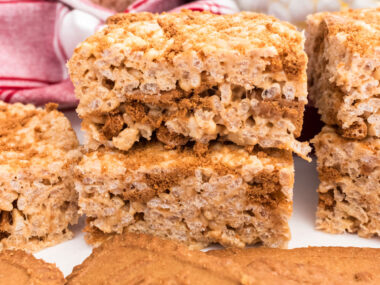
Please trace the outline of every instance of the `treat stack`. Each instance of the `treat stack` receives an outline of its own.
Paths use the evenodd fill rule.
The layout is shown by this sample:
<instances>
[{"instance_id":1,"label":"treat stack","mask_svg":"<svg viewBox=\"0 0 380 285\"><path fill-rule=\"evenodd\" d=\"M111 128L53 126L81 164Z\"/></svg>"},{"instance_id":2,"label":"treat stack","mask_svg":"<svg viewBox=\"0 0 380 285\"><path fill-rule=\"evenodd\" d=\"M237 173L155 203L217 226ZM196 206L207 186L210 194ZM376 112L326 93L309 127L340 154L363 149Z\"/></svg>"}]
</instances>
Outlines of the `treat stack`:
<instances>
[{"instance_id":1,"label":"treat stack","mask_svg":"<svg viewBox=\"0 0 380 285\"><path fill-rule=\"evenodd\" d=\"M333 13L322 13L309 16L308 20L306 48L310 59L308 70L309 74L310 98L318 109L323 121L328 125L314 139L318 161L318 169L321 183L318 189L319 195L319 204L317 214L317 228L331 233L356 232L361 236L368 237L380 234L380 83L380 8Z\"/></svg>"},{"instance_id":2,"label":"treat stack","mask_svg":"<svg viewBox=\"0 0 380 285\"><path fill-rule=\"evenodd\" d=\"M307 58L303 50L303 37L294 27L268 16L252 13L242 13L225 16L185 11L180 13L155 15L147 13L115 15L108 20L108 26L78 46L68 65L76 94L80 101L77 111L83 121L82 127L86 134L86 153L76 169L76 188L79 194L80 211L87 215L87 241L95 245L112 235L125 231L145 233L182 241L197 249L213 243L239 247L260 242L269 247L285 247L290 236L288 222L292 208L292 191L294 176L292 151L306 158L310 147L295 140L302 128L304 106L307 102L306 77Z\"/></svg>"}]
</instances>

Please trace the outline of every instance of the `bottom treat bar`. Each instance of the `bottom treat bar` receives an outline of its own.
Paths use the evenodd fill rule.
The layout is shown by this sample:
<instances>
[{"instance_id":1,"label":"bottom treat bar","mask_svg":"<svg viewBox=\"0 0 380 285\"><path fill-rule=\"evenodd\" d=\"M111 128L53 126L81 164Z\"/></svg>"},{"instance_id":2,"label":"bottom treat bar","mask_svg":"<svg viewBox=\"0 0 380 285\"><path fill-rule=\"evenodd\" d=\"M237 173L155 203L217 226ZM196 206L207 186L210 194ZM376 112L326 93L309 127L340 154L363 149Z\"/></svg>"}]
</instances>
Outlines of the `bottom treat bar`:
<instances>
[{"instance_id":1,"label":"bottom treat bar","mask_svg":"<svg viewBox=\"0 0 380 285\"><path fill-rule=\"evenodd\" d=\"M219 243L225 246L242 247L248 244L261 243L269 247L285 247L290 237L288 222L292 209L292 189L294 178L293 160L290 152L275 150L254 150L249 153L243 148L232 145L214 144L204 156L197 156L191 148L169 150L157 143L137 146L126 154L114 151L102 149L86 154L76 169L76 189L79 194L80 211L88 217L86 240L92 244L98 244L107 236L125 231L151 234L181 241L195 248L205 247L211 243Z\"/></svg>"},{"instance_id":2,"label":"bottom treat bar","mask_svg":"<svg viewBox=\"0 0 380 285\"><path fill-rule=\"evenodd\" d=\"M352 233L357 233L363 237L370 237L374 235L380 235L380 139L370 137L360 141L356 140L347 139L340 137L332 127L324 127L321 133L313 139L318 160L318 169L321 182L318 189L319 195L319 201L316 224L317 228L332 233L342 233L346 231Z\"/></svg>"},{"instance_id":3,"label":"bottom treat bar","mask_svg":"<svg viewBox=\"0 0 380 285\"><path fill-rule=\"evenodd\" d=\"M68 119L51 105L45 110L29 105L16 104L10 105L0 102L0 248L19 248L30 251L35 251L59 243L74 236L67 226L77 223L78 217L77 194L74 188L73 173L73 167L80 159L81 153L79 149L77 139Z\"/></svg>"}]
</instances>

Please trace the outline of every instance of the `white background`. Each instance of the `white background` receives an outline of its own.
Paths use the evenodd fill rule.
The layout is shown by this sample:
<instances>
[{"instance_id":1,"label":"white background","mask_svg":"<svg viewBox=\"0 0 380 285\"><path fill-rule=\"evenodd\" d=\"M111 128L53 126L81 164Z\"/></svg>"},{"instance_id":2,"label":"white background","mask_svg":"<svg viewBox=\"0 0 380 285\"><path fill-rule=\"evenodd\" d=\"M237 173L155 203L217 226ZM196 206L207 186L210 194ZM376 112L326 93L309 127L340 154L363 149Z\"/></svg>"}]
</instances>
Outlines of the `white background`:
<instances>
[{"instance_id":1,"label":"white background","mask_svg":"<svg viewBox=\"0 0 380 285\"><path fill-rule=\"evenodd\" d=\"M293 214L290 223L292 238L289 244L289 248L312 246L346 246L369 247L375 247L380 248L380 238L366 239L351 234L334 235L321 232L314 229L315 214L318 198L316 191L319 182L316 170L315 156L313 162L309 163L295 156L295 169L294 206ZM82 230L84 223L82 218L80 223L73 228L75 235L74 239L41 251L35 254L36 257L41 258L48 262L55 263L63 272L65 276L71 273L73 267L79 264L90 254L92 249L84 242ZM78 135L79 140L83 143L83 135L80 130L80 121L74 111L64 112L69 118L72 123L74 128Z\"/></svg>"}]
</instances>

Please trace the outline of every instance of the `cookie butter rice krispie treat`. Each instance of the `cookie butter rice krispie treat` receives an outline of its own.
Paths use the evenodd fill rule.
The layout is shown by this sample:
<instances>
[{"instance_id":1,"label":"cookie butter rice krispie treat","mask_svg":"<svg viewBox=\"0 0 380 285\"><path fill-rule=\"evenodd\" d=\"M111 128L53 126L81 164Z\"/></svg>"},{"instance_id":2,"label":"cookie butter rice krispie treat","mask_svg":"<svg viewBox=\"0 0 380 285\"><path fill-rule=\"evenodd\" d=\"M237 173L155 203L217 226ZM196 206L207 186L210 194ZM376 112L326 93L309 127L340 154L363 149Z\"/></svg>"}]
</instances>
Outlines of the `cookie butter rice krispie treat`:
<instances>
[{"instance_id":1,"label":"cookie butter rice krispie treat","mask_svg":"<svg viewBox=\"0 0 380 285\"><path fill-rule=\"evenodd\" d=\"M21 248L30 251L35 251L58 243L72 237L72 232L68 230L68 226L77 222L78 216L77 198L72 177L72 165L80 159L80 153L76 136L68 121L63 114L55 110L54 104L47 105L46 109L38 109L31 105L16 104L12 105L0 102L0 248Z\"/></svg>"},{"instance_id":2,"label":"cookie butter rice krispie treat","mask_svg":"<svg viewBox=\"0 0 380 285\"><path fill-rule=\"evenodd\" d=\"M316 153L318 160L318 170L321 183L318 189L319 195L319 202L317 214L317 228L331 233L356 232L361 236L366 237L370 237L376 235L380 236L380 138L370 137L360 141L342 138L332 127L325 127L322 131L313 141L316 149Z\"/></svg>"},{"instance_id":3,"label":"cookie butter rice krispie treat","mask_svg":"<svg viewBox=\"0 0 380 285\"><path fill-rule=\"evenodd\" d=\"M372 9L353 10L335 13L322 13L309 16L308 20L306 49L310 59L308 70L309 74L310 98L318 108L324 122L331 125L339 125L341 134L345 137L361 139L370 136L380 137L380 8Z\"/></svg>"},{"instance_id":4,"label":"cookie butter rice krispie treat","mask_svg":"<svg viewBox=\"0 0 380 285\"><path fill-rule=\"evenodd\" d=\"M97 244L108 236L125 231L151 234L181 241L195 248L201 248L213 243L220 243L225 246L241 247L260 242L267 247L285 247L290 237L288 222L292 208L292 192L294 172L291 152L279 150L254 151L250 154L243 148L233 145L212 144L204 156L198 157L191 148L168 150L160 143L150 143L146 146L139 144L126 153L101 149L86 154L76 169L76 189L79 194L80 212L87 215L87 241L92 244Z\"/></svg>"},{"instance_id":5,"label":"cookie butter rice krispie treat","mask_svg":"<svg viewBox=\"0 0 380 285\"><path fill-rule=\"evenodd\" d=\"M150 13L120 14L109 18L107 27L97 33L78 46L68 65L76 94L80 101L77 111L82 119L87 138L86 147L96 149L101 145L128 151L141 137L149 140L154 136L169 147L183 145L190 141L196 142L196 149L205 149L210 141L219 138L243 145L280 148L294 151L305 158L309 150L308 144L299 142L294 138L299 136L302 126L304 106L307 102L306 77L307 58L303 50L303 37L292 25L278 21L272 17L249 12L232 15L221 15L186 11L181 13L155 15Z\"/></svg>"}]
</instances>

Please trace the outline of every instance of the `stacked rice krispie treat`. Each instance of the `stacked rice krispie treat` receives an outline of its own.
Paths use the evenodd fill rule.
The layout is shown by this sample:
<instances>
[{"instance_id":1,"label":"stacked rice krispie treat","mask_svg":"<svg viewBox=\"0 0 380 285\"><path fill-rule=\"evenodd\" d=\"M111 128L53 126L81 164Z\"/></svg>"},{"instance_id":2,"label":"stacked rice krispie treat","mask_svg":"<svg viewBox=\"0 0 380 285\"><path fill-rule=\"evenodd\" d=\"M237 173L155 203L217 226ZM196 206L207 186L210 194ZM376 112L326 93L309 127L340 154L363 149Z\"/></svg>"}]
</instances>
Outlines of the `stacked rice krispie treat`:
<instances>
[{"instance_id":1,"label":"stacked rice krispie treat","mask_svg":"<svg viewBox=\"0 0 380 285\"><path fill-rule=\"evenodd\" d=\"M317 228L333 233L356 232L362 236L368 237L380 234L380 74L380 8L332 13L322 13L309 16L308 21L306 48L310 59L309 64L309 82L311 99L320 112L323 121L328 124L314 140L321 183L318 190L320 196L317 214Z\"/></svg>"},{"instance_id":2,"label":"stacked rice krispie treat","mask_svg":"<svg viewBox=\"0 0 380 285\"><path fill-rule=\"evenodd\" d=\"M18 248L30 251L35 251L58 243L71 238L73 233L67 228L71 224L75 224L78 219L78 208L77 204L78 196L74 188L73 173L73 165L79 161L81 156L76 136L67 118L61 113L56 110L54 104L47 105L46 109L35 108L31 105L14 104L12 105L0 102L0 250L4 248Z\"/></svg>"},{"instance_id":3,"label":"stacked rice krispie treat","mask_svg":"<svg viewBox=\"0 0 380 285\"><path fill-rule=\"evenodd\" d=\"M304 106L307 102L306 73L307 58L303 50L303 37L294 27L268 16L254 13L242 13L225 16L185 11L180 13L155 15L150 13L122 14L111 17L106 27L78 46L68 65L76 94L80 101L77 111L82 120L82 127L86 134L86 154L76 170L76 188L79 194L80 211L88 216L87 240L94 244L110 235L127 231L148 233L179 240L198 248L217 242L227 246L241 246L260 242L267 246L284 247L290 237L287 221L291 214L294 173L292 151L307 159L309 145L296 140L302 128Z\"/></svg>"}]
</instances>

